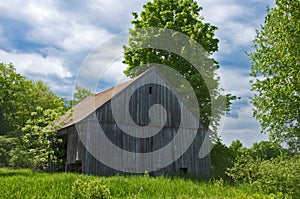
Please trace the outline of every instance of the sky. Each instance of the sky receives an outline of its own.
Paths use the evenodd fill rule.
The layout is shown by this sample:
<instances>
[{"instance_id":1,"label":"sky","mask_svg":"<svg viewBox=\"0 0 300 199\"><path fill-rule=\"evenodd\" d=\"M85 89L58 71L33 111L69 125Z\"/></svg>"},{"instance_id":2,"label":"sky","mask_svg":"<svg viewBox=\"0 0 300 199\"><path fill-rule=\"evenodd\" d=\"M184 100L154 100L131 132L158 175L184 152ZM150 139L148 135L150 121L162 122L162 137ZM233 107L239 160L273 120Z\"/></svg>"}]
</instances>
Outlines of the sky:
<instances>
[{"instance_id":1,"label":"sky","mask_svg":"<svg viewBox=\"0 0 300 199\"><path fill-rule=\"evenodd\" d=\"M122 72L126 67L122 62L122 47L126 32L131 26L132 12L140 12L147 0L75 0L71 1L51 0L43 0L39 1L33 0L0 0L0 62L7 63L13 63L17 72L33 80L41 80L48 84L57 95L68 98L72 96L74 85L78 83L79 74L85 74L86 80L79 85L98 91L108 88L126 79ZM234 140L239 139L248 148L255 142L266 140L268 136L260 133L261 128L259 124L252 116L253 107L249 101L253 95L249 83L250 62L245 52L253 51L252 44L256 31L264 21L267 6L274 7L274 0L196 0L203 9L200 13L206 21L217 27L216 36L219 40L219 51L212 56L220 63L220 73L226 93L231 93L242 98L233 103L230 113L226 115L221 136L224 143L228 146ZM101 80L97 88L91 87L89 80L96 78ZM98 49L101 55L96 61L93 56ZM100 74L101 78L95 77Z\"/></svg>"}]
</instances>

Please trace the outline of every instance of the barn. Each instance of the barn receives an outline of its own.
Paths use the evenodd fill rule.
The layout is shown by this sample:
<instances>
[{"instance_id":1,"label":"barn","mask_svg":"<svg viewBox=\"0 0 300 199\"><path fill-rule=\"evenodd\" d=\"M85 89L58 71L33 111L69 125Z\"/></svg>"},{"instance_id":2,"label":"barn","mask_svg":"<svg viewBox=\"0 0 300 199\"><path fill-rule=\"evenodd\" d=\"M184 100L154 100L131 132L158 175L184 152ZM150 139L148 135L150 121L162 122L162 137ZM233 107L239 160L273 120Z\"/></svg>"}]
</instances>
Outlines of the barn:
<instances>
[{"instance_id":1,"label":"barn","mask_svg":"<svg viewBox=\"0 0 300 199\"><path fill-rule=\"evenodd\" d=\"M175 90L157 68L152 67L137 77L133 79L102 92L92 96L88 97L78 104L70 111L60 118L62 124L57 134L63 139L67 151L65 169L68 172L78 172L87 174L108 176L118 174L124 175L129 174L148 173L153 176L178 173L188 173L195 176L208 177L211 166L210 154L200 158L199 153L200 148L205 145L204 140L207 133L207 129L184 102Z\"/></svg>"}]
</instances>

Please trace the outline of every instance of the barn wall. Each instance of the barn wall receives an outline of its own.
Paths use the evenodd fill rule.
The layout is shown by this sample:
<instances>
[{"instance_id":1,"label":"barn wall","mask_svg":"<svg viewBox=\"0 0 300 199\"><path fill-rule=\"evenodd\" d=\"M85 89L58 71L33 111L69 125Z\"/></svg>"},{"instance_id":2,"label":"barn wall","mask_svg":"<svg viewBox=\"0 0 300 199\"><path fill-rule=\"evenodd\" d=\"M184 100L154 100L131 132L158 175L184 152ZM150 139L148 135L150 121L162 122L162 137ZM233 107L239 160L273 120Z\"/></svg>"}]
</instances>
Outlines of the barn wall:
<instances>
[{"instance_id":1,"label":"barn wall","mask_svg":"<svg viewBox=\"0 0 300 199\"><path fill-rule=\"evenodd\" d=\"M119 147L127 151L141 153L145 153L157 150L169 143L175 136L181 123L180 116L184 118L193 118L183 124L184 131L187 136L191 131L190 127L197 121L191 112L187 108L172 92L160 77L150 73L144 77L135 81L127 88L116 96L122 102L126 101L130 96L129 109L130 115L136 124L142 126L146 126L150 123L149 108L155 104L163 105L166 111L167 119L163 129L154 136L147 138L137 138L129 135L121 130L116 123L112 111L112 103L109 101L96 110L97 122L90 116L75 125L80 131L80 136L84 136L85 144L96 146L98 151L106 151L113 159L115 155L111 153L97 144L97 139L100 139L95 132L96 126L100 126L110 141ZM168 174L178 172L183 168L187 168L187 172L199 176L208 177L211 166L210 157L209 153L203 160L197 157L206 132L205 128L201 127L197 130L197 134L192 144L184 154L174 162L164 168L159 169L151 174L156 175ZM77 160L82 160L82 172L87 174L104 175L113 175L120 172L110 168L104 165L95 158L91 154L80 141L75 126L68 127L68 144L67 163L73 163ZM133 172L144 164L137 159L130 160L124 159L119 159L119 164L127 168L131 168ZM122 120L120 121L129 131L138 131L139 128L129 123L126 115L121 116ZM154 114L157 120L161 120L163 113L158 111ZM116 109L121 110L125 106L121 103L117 103ZM167 152L169 156L174 156L174 148ZM180 145L187 144L184 136ZM160 154L158 158L163 158L165 154ZM148 159L147 164L152 163L152 159ZM165 87L158 85L159 84L165 84ZM154 165L159 168L161 165ZM94 132L92 137L90 132ZM153 126L152 128L161 128ZM157 82L158 84L152 84Z\"/></svg>"},{"instance_id":2,"label":"barn wall","mask_svg":"<svg viewBox=\"0 0 300 199\"><path fill-rule=\"evenodd\" d=\"M187 168L188 173L197 176L205 177L209 177L210 167L211 169L210 160L210 155L208 155L202 159L198 158L199 147L197 142L201 141L201 137L199 133L191 146L181 157L171 164L166 167L150 173L150 175L156 176L168 174L181 173L180 168ZM82 172L86 174L99 175L108 176L112 175L121 174L127 175L128 173L121 172L106 166L100 162L92 155L89 152L85 147L82 148L83 154L83 163ZM120 160L120 164L128 163L127 159ZM136 162L131 166L138 166ZM113 154L111 156L113 159Z\"/></svg>"},{"instance_id":3,"label":"barn wall","mask_svg":"<svg viewBox=\"0 0 300 199\"><path fill-rule=\"evenodd\" d=\"M207 155L205 158L201 159L198 156L199 151L203 140L203 130L199 130L192 144L186 152L178 159L167 167L159 169L156 171L150 174L156 176L166 174L179 173L181 168L186 168L188 173L195 175L204 177L208 177L211 166L210 161L210 155ZM152 146L163 146L166 139L174 136L176 132L176 129L168 128L163 129L159 134L161 135L144 140L138 140L132 137L122 136L122 131L118 128L116 124L111 123L107 124L101 126L111 131L106 136L118 146L123 148L129 151L135 150L137 152L144 152L151 151ZM82 147L82 151L83 173L89 174L100 175L113 175L118 173L125 174L105 166L94 157L90 153L83 145ZM140 167L141 162L137 159L127 160L129 159L119 159L119 163L122 167L131 168L133 172ZM99 151L102 150L110 155L113 159L115 154L109 154L111 152L104 149L104 151L99 145ZM89 140L95 146L98 138L94 136L93 140ZM174 151L170 150L168 156L174 156ZM91 129L93 121L89 121L89 130ZM160 154L160 158L163 158L165 154ZM148 158L148 164L152 162L152 160ZM185 141L183 140L181 144L184 144Z\"/></svg>"},{"instance_id":4,"label":"barn wall","mask_svg":"<svg viewBox=\"0 0 300 199\"><path fill-rule=\"evenodd\" d=\"M67 140L67 161L66 159L67 164L72 163L73 163L77 160L80 160L81 158L81 151L82 145L78 136L78 134L74 125L67 128L68 137Z\"/></svg>"}]
</instances>

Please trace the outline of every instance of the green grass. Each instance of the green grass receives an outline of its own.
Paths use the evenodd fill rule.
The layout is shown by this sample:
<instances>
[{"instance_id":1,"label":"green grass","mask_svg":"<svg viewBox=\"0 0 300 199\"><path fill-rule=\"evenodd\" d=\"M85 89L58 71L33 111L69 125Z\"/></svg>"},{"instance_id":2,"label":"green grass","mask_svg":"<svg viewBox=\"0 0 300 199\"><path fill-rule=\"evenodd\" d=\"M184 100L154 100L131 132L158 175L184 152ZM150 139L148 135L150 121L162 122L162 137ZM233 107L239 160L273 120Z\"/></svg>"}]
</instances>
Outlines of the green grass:
<instances>
[{"instance_id":1,"label":"green grass","mask_svg":"<svg viewBox=\"0 0 300 199\"><path fill-rule=\"evenodd\" d=\"M162 177L134 176L126 176L100 177L66 173L56 173L54 174L34 172L30 170L20 170L0 169L0 198L7 199L12 198L16 199L20 198L24 199L39 198L77 198L74 186L76 186L75 180L77 183L84 184L93 181L100 183L109 190L110 198L195 198L282 198L273 194L268 195L253 191L249 184L230 184L219 181L212 182L210 181L198 181L176 177ZM83 189L87 191L91 189Z\"/></svg>"}]
</instances>

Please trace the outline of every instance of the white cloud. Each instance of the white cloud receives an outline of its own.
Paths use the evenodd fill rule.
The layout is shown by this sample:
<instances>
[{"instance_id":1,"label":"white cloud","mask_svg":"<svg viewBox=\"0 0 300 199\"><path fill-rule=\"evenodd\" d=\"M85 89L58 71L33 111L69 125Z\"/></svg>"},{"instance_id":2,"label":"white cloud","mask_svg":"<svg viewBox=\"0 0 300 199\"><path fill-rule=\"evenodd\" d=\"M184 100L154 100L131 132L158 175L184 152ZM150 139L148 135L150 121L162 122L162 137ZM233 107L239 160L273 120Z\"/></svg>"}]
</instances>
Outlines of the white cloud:
<instances>
[{"instance_id":1,"label":"white cloud","mask_svg":"<svg viewBox=\"0 0 300 199\"><path fill-rule=\"evenodd\" d=\"M39 25L44 24L49 21L53 21L53 22L60 18L61 14L58 10L54 9L53 9L55 5L55 1L45 1L39 2L32 0L25 1L19 0L13 0L15 1L10 1L2 2L0 5L0 9L1 13L0 15L8 17L32 25Z\"/></svg>"},{"instance_id":2,"label":"white cloud","mask_svg":"<svg viewBox=\"0 0 300 199\"><path fill-rule=\"evenodd\" d=\"M199 5L202 5L203 9L203 14L205 18L208 21L213 24L217 25L221 25L241 17L248 13L246 8L245 8L237 3L235 3L232 1L224 0L202 0L204 1L199 1Z\"/></svg>"},{"instance_id":3,"label":"white cloud","mask_svg":"<svg viewBox=\"0 0 300 199\"><path fill-rule=\"evenodd\" d=\"M221 137L226 145L230 145L232 141L237 139L242 140L246 147L250 147L254 142L258 142L263 140L267 140L268 136L260 133L261 129L260 125L257 120L253 116L253 111L252 113L253 106L249 103L250 97L252 97L253 93L250 89L249 79L251 79L248 75L250 71L246 69L242 69L224 67L220 69L220 74L223 84L226 93L230 93L237 96L242 97L242 99L233 102L229 115L225 117L223 129Z\"/></svg>"},{"instance_id":4,"label":"white cloud","mask_svg":"<svg viewBox=\"0 0 300 199\"><path fill-rule=\"evenodd\" d=\"M255 31L255 27L252 25L248 23L243 23L229 22L231 23L227 23L227 25L222 32L223 32L223 35L228 38L230 37L232 38L231 41L235 46L244 45L249 45L254 38L256 32Z\"/></svg>"},{"instance_id":5,"label":"white cloud","mask_svg":"<svg viewBox=\"0 0 300 199\"><path fill-rule=\"evenodd\" d=\"M226 145L230 145L232 141L237 140L237 139L242 140L245 146L247 147L251 147L254 142L259 142L263 140L268 140L268 135L260 133L261 129L260 125L259 124L253 116L252 118L252 106L248 104L241 107L237 110L238 112L239 117L237 118L230 117L226 117L224 124L222 136L221 136L223 140Z\"/></svg>"},{"instance_id":6,"label":"white cloud","mask_svg":"<svg viewBox=\"0 0 300 199\"><path fill-rule=\"evenodd\" d=\"M92 90L96 89L97 86L100 82L102 88L102 84L109 84L113 86L117 83L120 78L124 77L123 71L126 67L126 65L122 64L123 49L123 45L127 42L128 35L125 31L124 33L116 35L108 39L104 42L97 46L85 59L85 60L81 66L76 77L76 84L79 84L81 86L90 87L94 88Z\"/></svg>"},{"instance_id":7,"label":"white cloud","mask_svg":"<svg viewBox=\"0 0 300 199\"><path fill-rule=\"evenodd\" d=\"M250 91L250 84L249 82L251 78L249 75L250 71L248 69L230 68L223 67L220 69L220 73L221 79L225 88L225 92L227 93L231 93L238 96L244 96L249 97L253 95L252 91Z\"/></svg>"},{"instance_id":8,"label":"white cloud","mask_svg":"<svg viewBox=\"0 0 300 199\"><path fill-rule=\"evenodd\" d=\"M73 23L69 24L51 24L45 25L41 27L36 27L26 34L26 39L43 44L54 46L60 48L65 51L78 52L87 50L91 50L97 45L104 40L111 36L106 30L92 25Z\"/></svg>"},{"instance_id":9,"label":"white cloud","mask_svg":"<svg viewBox=\"0 0 300 199\"><path fill-rule=\"evenodd\" d=\"M35 75L54 75L60 78L67 78L72 76L71 72L67 71L63 66L63 61L61 58L55 57L42 57L41 55L37 54L22 53L14 52L8 52L1 50L0 51L1 62L8 63L12 62L13 63L15 67L17 72L26 75L30 76Z\"/></svg>"},{"instance_id":10,"label":"white cloud","mask_svg":"<svg viewBox=\"0 0 300 199\"><path fill-rule=\"evenodd\" d=\"M86 10L86 15L79 15L69 10L60 8L57 1L10 1L0 5L0 12L5 16L24 23L30 26L30 31L24 32L25 38L29 41L36 42L40 44L57 47L67 51L79 51L90 50L109 36L108 30L91 23L91 19L89 19L89 10Z\"/></svg>"},{"instance_id":11,"label":"white cloud","mask_svg":"<svg viewBox=\"0 0 300 199\"><path fill-rule=\"evenodd\" d=\"M144 4L150 0L142 0L136 1L126 0L128 1L120 0L107 0L105 1L93 0L88 3L88 8L91 12L91 16L96 16L102 19L102 24L104 24L107 26L114 27L120 30L121 28L121 31L126 30L130 27L130 22L133 18L131 13L133 12L137 12L139 13L141 11Z\"/></svg>"},{"instance_id":12,"label":"white cloud","mask_svg":"<svg viewBox=\"0 0 300 199\"><path fill-rule=\"evenodd\" d=\"M224 0L204 0L199 2L200 5L203 5L203 14L206 20L207 21L218 27L218 29L216 32L216 36L220 39L219 50L220 53L227 55L242 48L250 47L255 35L255 31L263 21L264 13L258 12L256 8L259 6L264 9L266 5L271 4L268 1L264 2L255 2L255 0L245 3L244 1ZM258 16L256 15L261 14Z\"/></svg>"}]
</instances>

